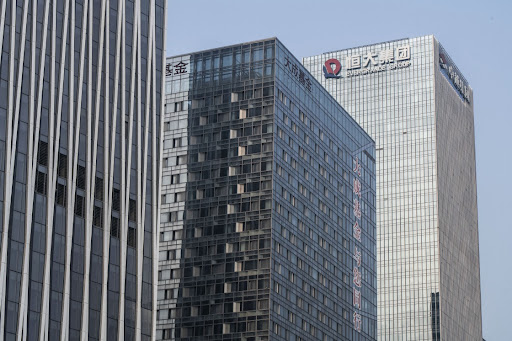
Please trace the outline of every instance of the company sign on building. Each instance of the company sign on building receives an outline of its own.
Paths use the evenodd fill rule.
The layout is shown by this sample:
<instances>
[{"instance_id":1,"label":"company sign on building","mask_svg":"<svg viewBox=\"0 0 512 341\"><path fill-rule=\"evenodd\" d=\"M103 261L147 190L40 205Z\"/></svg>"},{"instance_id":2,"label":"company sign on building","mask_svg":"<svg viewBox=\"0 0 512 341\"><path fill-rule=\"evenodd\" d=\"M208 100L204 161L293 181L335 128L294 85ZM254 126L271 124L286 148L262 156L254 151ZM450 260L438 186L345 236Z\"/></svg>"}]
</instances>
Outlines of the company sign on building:
<instances>
[{"instance_id":1,"label":"company sign on building","mask_svg":"<svg viewBox=\"0 0 512 341\"><path fill-rule=\"evenodd\" d=\"M365 54L356 54L347 56L343 62L337 59L333 58L326 61L323 68L325 78L333 78L352 77L382 72L390 70L400 69L409 67L411 64L411 53L409 45L405 45L392 49L381 49L383 50L369 52Z\"/></svg>"},{"instance_id":2,"label":"company sign on building","mask_svg":"<svg viewBox=\"0 0 512 341\"><path fill-rule=\"evenodd\" d=\"M465 79L461 74L458 69L454 64L442 46L439 46L439 65L441 73L446 77L458 93L462 99L468 103L470 103L470 99L471 89Z\"/></svg>"}]
</instances>

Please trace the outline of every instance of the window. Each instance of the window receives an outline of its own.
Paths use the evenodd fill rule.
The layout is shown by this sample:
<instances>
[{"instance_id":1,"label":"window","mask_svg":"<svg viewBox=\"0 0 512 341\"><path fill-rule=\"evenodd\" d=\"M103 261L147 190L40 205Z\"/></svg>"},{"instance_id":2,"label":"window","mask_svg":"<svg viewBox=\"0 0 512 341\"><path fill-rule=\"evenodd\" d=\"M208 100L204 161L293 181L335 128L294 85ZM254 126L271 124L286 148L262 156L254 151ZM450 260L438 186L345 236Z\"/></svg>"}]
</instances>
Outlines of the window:
<instances>
[{"instance_id":1,"label":"window","mask_svg":"<svg viewBox=\"0 0 512 341\"><path fill-rule=\"evenodd\" d=\"M165 223L170 222L170 212L163 212L165 213L161 213L160 218L161 223Z\"/></svg>"},{"instance_id":2,"label":"window","mask_svg":"<svg viewBox=\"0 0 512 341\"><path fill-rule=\"evenodd\" d=\"M48 164L48 143L43 141L39 141L38 154L38 163L43 166L47 166Z\"/></svg>"},{"instance_id":3,"label":"window","mask_svg":"<svg viewBox=\"0 0 512 341\"><path fill-rule=\"evenodd\" d=\"M171 176L163 176L162 179L162 185L170 185L171 183Z\"/></svg>"},{"instance_id":4,"label":"window","mask_svg":"<svg viewBox=\"0 0 512 341\"><path fill-rule=\"evenodd\" d=\"M127 244L130 247L136 247L136 229L134 228L128 227Z\"/></svg>"},{"instance_id":5,"label":"window","mask_svg":"<svg viewBox=\"0 0 512 341\"><path fill-rule=\"evenodd\" d=\"M112 237L117 238L119 238L119 218L115 217L112 217L111 220L111 230L110 232Z\"/></svg>"},{"instance_id":6,"label":"window","mask_svg":"<svg viewBox=\"0 0 512 341\"><path fill-rule=\"evenodd\" d=\"M182 165L187 163L187 155L181 155L177 157L177 165Z\"/></svg>"},{"instance_id":7,"label":"window","mask_svg":"<svg viewBox=\"0 0 512 341\"><path fill-rule=\"evenodd\" d=\"M178 192L180 193L175 193L174 196L174 200L175 198L174 202L180 202L185 201L185 194L187 193L183 192Z\"/></svg>"},{"instance_id":8,"label":"window","mask_svg":"<svg viewBox=\"0 0 512 341\"><path fill-rule=\"evenodd\" d=\"M41 172L38 170L36 174L36 185L35 183L36 192L41 194L46 195L47 187L47 177L45 173Z\"/></svg>"},{"instance_id":9,"label":"window","mask_svg":"<svg viewBox=\"0 0 512 341\"><path fill-rule=\"evenodd\" d=\"M229 334L230 332L230 324L226 323L224 323L223 326L223 334Z\"/></svg>"},{"instance_id":10,"label":"window","mask_svg":"<svg viewBox=\"0 0 512 341\"><path fill-rule=\"evenodd\" d=\"M94 225L98 227L103 228L103 218L102 213L103 211L101 207L95 206L94 205L93 214L93 225Z\"/></svg>"},{"instance_id":11,"label":"window","mask_svg":"<svg viewBox=\"0 0 512 341\"><path fill-rule=\"evenodd\" d=\"M57 204L62 206L66 206L66 186L61 184L57 183L56 194L56 202Z\"/></svg>"},{"instance_id":12,"label":"window","mask_svg":"<svg viewBox=\"0 0 512 341\"><path fill-rule=\"evenodd\" d=\"M96 177L95 180L95 187L94 194L96 199L102 201L103 199L103 179Z\"/></svg>"},{"instance_id":13,"label":"window","mask_svg":"<svg viewBox=\"0 0 512 341\"><path fill-rule=\"evenodd\" d=\"M180 183L180 174L174 174L176 175L172 175L171 178L171 184L176 184Z\"/></svg>"},{"instance_id":14,"label":"window","mask_svg":"<svg viewBox=\"0 0 512 341\"><path fill-rule=\"evenodd\" d=\"M246 151L247 147L245 146L239 146L238 149L238 156L242 156L246 155Z\"/></svg>"},{"instance_id":15,"label":"window","mask_svg":"<svg viewBox=\"0 0 512 341\"><path fill-rule=\"evenodd\" d=\"M174 112L182 111L183 109L183 101L179 101L181 102L175 102L174 105Z\"/></svg>"},{"instance_id":16,"label":"window","mask_svg":"<svg viewBox=\"0 0 512 341\"><path fill-rule=\"evenodd\" d=\"M165 320L169 318L169 309L160 309L162 310L158 310L157 316L158 314L158 320Z\"/></svg>"},{"instance_id":17,"label":"window","mask_svg":"<svg viewBox=\"0 0 512 341\"><path fill-rule=\"evenodd\" d=\"M170 270L162 270L160 271L159 272L159 280L166 280L170 279L171 274Z\"/></svg>"},{"instance_id":18,"label":"window","mask_svg":"<svg viewBox=\"0 0 512 341\"><path fill-rule=\"evenodd\" d=\"M347 274L346 273L342 273L342 281L346 284L348 284L349 280L349 278Z\"/></svg>"},{"instance_id":19,"label":"window","mask_svg":"<svg viewBox=\"0 0 512 341\"><path fill-rule=\"evenodd\" d=\"M84 217L85 208L85 204L84 199L82 196L78 195L76 195L75 200L75 215L82 217Z\"/></svg>"},{"instance_id":20,"label":"window","mask_svg":"<svg viewBox=\"0 0 512 341\"><path fill-rule=\"evenodd\" d=\"M84 190L85 190L86 180L86 172L85 167L79 165L78 168L77 174L76 183L77 188Z\"/></svg>"},{"instance_id":21,"label":"window","mask_svg":"<svg viewBox=\"0 0 512 341\"><path fill-rule=\"evenodd\" d=\"M136 205L136 201L132 199L130 199L129 202L129 206L128 219L135 222L137 218L137 213L136 209L137 209Z\"/></svg>"},{"instance_id":22,"label":"window","mask_svg":"<svg viewBox=\"0 0 512 341\"><path fill-rule=\"evenodd\" d=\"M182 138L173 138L173 143L172 147L175 148L181 147L182 145Z\"/></svg>"},{"instance_id":23,"label":"window","mask_svg":"<svg viewBox=\"0 0 512 341\"><path fill-rule=\"evenodd\" d=\"M228 204L227 207L227 213L229 214L236 213L237 211L237 206L239 205Z\"/></svg>"},{"instance_id":24,"label":"window","mask_svg":"<svg viewBox=\"0 0 512 341\"><path fill-rule=\"evenodd\" d=\"M67 178L67 156L63 154L59 153L58 164L58 170L57 172L59 177L66 178Z\"/></svg>"},{"instance_id":25,"label":"window","mask_svg":"<svg viewBox=\"0 0 512 341\"><path fill-rule=\"evenodd\" d=\"M243 232L244 230L244 223L242 222L237 222L236 225L236 232Z\"/></svg>"},{"instance_id":26,"label":"window","mask_svg":"<svg viewBox=\"0 0 512 341\"><path fill-rule=\"evenodd\" d=\"M191 105L193 110L194 109L199 108L204 106L204 99L196 99L192 100Z\"/></svg>"}]
</instances>

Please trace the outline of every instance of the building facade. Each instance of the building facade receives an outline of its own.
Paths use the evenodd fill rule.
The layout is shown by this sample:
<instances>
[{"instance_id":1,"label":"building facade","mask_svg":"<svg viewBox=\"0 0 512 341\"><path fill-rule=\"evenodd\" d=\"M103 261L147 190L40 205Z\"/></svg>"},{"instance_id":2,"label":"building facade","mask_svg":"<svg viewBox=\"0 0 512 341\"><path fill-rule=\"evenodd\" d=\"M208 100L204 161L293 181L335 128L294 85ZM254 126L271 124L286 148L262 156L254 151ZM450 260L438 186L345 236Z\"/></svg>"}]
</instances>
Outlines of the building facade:
<instances>
[{"instance_id":1,"label":"building facade","mask_svg":"<svg viewBox=\"0 0 512 341\"><path fill-rule=\"evenodd\" d=\"M375 177L374 142L276 38L167 58L163 148L162 207L161 212L157 340L376 340Z\"/></svg>"},{"instance_id":2,"label":"building facade","mask_svg":"<svg viewBox=\"0 0 512 341\"><path fill-rule=\"evenodd\" d=\"M304 65L371 136L376 142L377 186L378 340L482 340L475 158L475 149L472 89L438 41L432 35L410 39L404 39L332 52L303 59Z\"/></svg>"},{"instance_id":3,"label":"building facade","mask_svg":"<svg viewBox=\"0 0 512 341\"><path fill-rule=\"evenodd\" d=\"M165 1L108 0L104 1L77 0L35 1L1 1L0 11L0 199L0 340L151 340L156 326L156 295L158 207L160 143L160 119L163 106L163 58Z\"/></svg>"}]
</instances>

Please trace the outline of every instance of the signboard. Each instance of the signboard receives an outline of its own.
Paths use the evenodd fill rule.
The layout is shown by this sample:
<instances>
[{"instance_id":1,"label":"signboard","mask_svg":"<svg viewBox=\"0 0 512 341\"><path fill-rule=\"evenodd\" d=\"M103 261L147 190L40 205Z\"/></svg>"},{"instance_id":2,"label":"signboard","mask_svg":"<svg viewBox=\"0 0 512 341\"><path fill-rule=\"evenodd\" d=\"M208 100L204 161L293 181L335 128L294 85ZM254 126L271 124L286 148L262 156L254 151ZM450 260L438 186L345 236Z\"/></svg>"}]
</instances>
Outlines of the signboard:
<instances>
[{"instance_id":1,"label":"signboard","mask_svg":"<svg viewBox=\"0 0 512 341\"><path fill-rule=\"evenodd\" d=\"M165 94L175 94L189 91L191 66L190 55L168 58L167 57L164 71L165 69Z\"/></svg>"},{"instance_id":2,"label":"signboard","mask_svg":"<svg viewBox=\"0 0 512 341\"><path fill-rule=\"evenodd\" d=\"M448 79L450 83L455 89L463 100L470 104L470 95L471 91L469 86L447 54L441 46L439 46L440 50L439 55L439 64L441 72Z\"/></svg>"},{"instance_id":3,"label":"signboard","mask_svg":"<svg viewBox=\"0 0 512 341\"><path fill-rule=\"evenodd\" d=\"M353 204L353 211L355 219L353 227L353 235L355 239L354 244L354 252L353 257L355 261L355 264L353 268L353 305L354 309L353 318L354 329L359 332L361 331L362 322L362 318L360 313L362 308L361 300L362 274L360 270L362 263L361 251L358 247L356 242L362 243L361 237L362 233L360 223L362 214L361 211L361 205L360 201L362 196L360 179L361 175L361 166L357 157L353 160L354 164L353 170L355 174L353 181L353 191L354 195Z\"/></svg>"},{"instance_id":4,"label":"signboard","mask_svg":"<svg viewBox=\"0 0 512 341\"><path fill-rule=\"evenodd\" d=\"M170 63L166 63L165 70L165 75L167 76L171 76L187 74L189 71L189 63L184 61L177 61L179 62Z\"/></svg>"},{"instance_id":5,"label":"signboard","mask_svg":"<svg viewBox=\"0 0 512 341\"><path fill-rule=\"evenodd\" d=\"M312 90L312 81L311 81L309 73L303 71L303 69L296 63L295 63L293 59L288 57L289 56L285 56L285 62L284 66L292 75L296 80L300 82L310 93Z\"/></svg>"},{"instance_id":6,"label":"signboard","mask_svg":"<svg viewBox=\"0 0 512 341\"><path fill-rule=\"evenodd\" d=\"M410 67L411 63L410 45L404 45L393 49L384 49L377 52L371 52L364 54L351 55L346 57L343 63L337 59L330 59L325 62L323 69L325 78L331 78L352 77L393 70ZM343 67L345 68L344 75L341 74Z\"/></svg>"}]
</instances>

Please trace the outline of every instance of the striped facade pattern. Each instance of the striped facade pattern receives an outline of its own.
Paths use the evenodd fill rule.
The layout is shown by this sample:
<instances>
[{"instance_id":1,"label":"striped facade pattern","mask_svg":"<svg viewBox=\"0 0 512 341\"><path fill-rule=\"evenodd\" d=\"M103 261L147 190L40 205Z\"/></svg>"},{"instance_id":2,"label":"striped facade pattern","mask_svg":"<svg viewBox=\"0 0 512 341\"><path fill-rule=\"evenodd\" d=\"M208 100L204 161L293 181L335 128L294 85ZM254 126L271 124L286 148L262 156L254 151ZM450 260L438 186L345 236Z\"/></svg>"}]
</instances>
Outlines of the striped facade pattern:
<instances>
[{"instance_id":1,"label":"striped facade pattern","mask_svg":"<svg viewBox=\"0 0 512 341\"><path fill-rule=\"evenodd\" d=\"M375 140L377 153L377 218L378 328L377 339L381 341L410 340L482 340L478 230L477 191L476 181L473 94L470 88L466 99L440 64L440 54L449 68L466 82L461 73L433 35L403 39L331 52L302 59L303 63L337 100ZM383 51L392 51L404 46L410 47L410 66L352 77L346 77L347 57L361 58L361 65L376 53L378 63ZM324 63L334 57L343 64L340 79L325 78L323 70Z\"/></svg>"},{"instance_id":2,"label":"striped facade pattern","mask_svg":"<svg viewBox=\"0 0 512 341\"><path fill-rule=\"evenodd\" d=\"M375 340L376 326L375 191L375 143L276 38L251 42L167 58L162 164L162 199L160 223L159 273L156 340L244 340L249 341L298 340ZM361 242L354 235L355 157L361 161ZM359 286L361 330L357 331L354 325L353 291L356 239L362 270Z\"/></svg>"},{"instance_id":3,"label":"striped facade pattern","mask_svg":"<svg viewBox=\"0 0 512 341\"><path fill-rule=\"evenodd\" d=\"M149 340L154 337L156 300L157 263L160 160L160 117L162 110L162 84L165 0L17 0L0 0L0 340Z\"/></svg>"}]
</instances>

